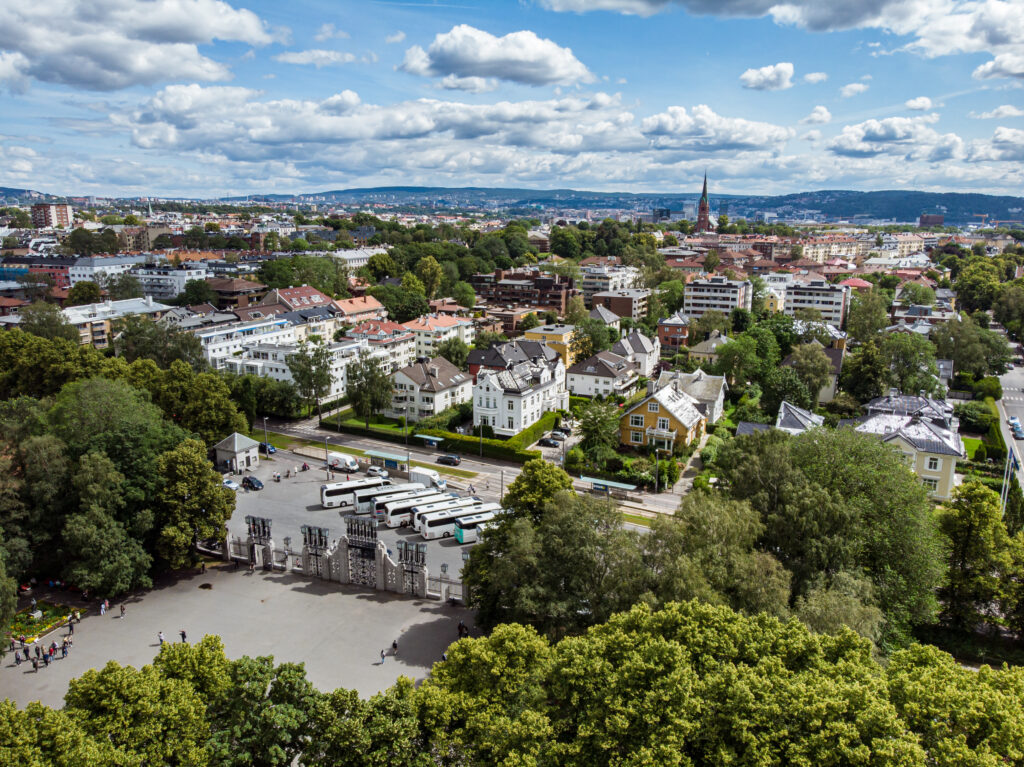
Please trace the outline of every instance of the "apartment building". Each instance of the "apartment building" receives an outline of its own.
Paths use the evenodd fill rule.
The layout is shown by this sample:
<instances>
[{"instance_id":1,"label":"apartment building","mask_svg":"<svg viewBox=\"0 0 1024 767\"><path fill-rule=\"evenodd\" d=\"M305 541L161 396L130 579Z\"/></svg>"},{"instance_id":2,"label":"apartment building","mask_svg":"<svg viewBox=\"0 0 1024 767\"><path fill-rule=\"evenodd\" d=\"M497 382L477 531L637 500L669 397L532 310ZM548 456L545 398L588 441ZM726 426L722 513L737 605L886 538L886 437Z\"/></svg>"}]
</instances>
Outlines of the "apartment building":
<instances>
[{"instance_id":1,"label":"apartment building","mask_svg":"<svg viewBox=\"0 0 1024 767\"><path fill-rule=\"evenodd\" d=\"M457 338L468 345L472 344L475 337L475 330L472 319L442 315L429 314L402 325L415 336L416 357L433 357L438 345L453 338Z\"/></svg>"},{"instance_id":2,"label":"apartment building","mask_svg":"<svg viewBox=\"0 0 1024 767\"><path fill-rule=\"evenodd\" d=\"M39 229L62 227L69 230L72 226L74 214L71 206L66 204L56 204L41 203L31 205L31 215L33 227Z\"/></svg>"},{"instance_id":3,"label":"apartment building","mask_svg":"<svg viewBox=\"0 0 1024 767\"><path fill-rule=\"evenodd\" d=\"M156 321L173 307L155 301L150 297L113 301L109 301L66 308L62 311L69 323L79 331L81 345L91 345L97 348L107 348L112 340L118 321L132 315L142 315Z\"/></svg>"},{"instance_id":4,"label":"apartment building","mask_svg":"<svg viewBox=\"0 0 1024 767\"><path fill-rule=\"evenodd\" d=\"M631 288L636 285L640 277L639 268L613 265L594 265L581 266L578 284L586 305L592 307L594 294Z\"/></svg>"},{"instance_id":5,"label":"apartment building","mask_svg":"<svg viewBox=\"0 0 1024 767\"><path fill-rule=\"evenodd\" d=\"M751 310L753 291L753 284L748 280L730 280L723 276L713 276L702 280L693 280L686 285L684 296L683 313L694 319L700 318L705 312L715 310L727 315L735 308Z\"/></svg>"},{"instance_id":6,"label":"apartment building","mask_svg":"<svg viewBox=\"0 0 1024 767\"><path fill-rule=\"evenodd\" d=\"M163 300L173 299L184 291L186 283L191 280L206 280L209 275L206 265L191 265L178 268L171 266L136 266L131 273L138 279L144 294L153 298Z\"/></svg>"},{"instance_id":7,"label":"apartment building","mask_svg":"<svg viewBox=\"0 0 1024 767\"><path fill-rule=\"evenodd\" d=\"M411 365L416 357L416 336L401 324L388 321L368 321L355 326L346 332L346 337L355 340L366 340L371 347L384 350L384 355L380 358L388 360L386 370L390 373Z\"/></svg>"},{"instance_id":8,"label":"apartment building","mask_svg":"<svg viewBox=\"0 0 1024 767\"><path fill-rule=\"evenodd\" d=\"M602 351L585 360L578 362L567 370L567 386L570 393L575 396L629 397L635 392L639 376L636 365L625 358L610 351Z\"/></svg>"},{"instance_id":9,"label":"apartment building","mask_svg":"<svg viewBox=\"0 0 1024 767\"><path fill-rule=\"evenodd\" d=\"M568 408L569 394L565 387L566 373L565 365L560 357L553 360L529 360L502 371L480 371L473 389L474 415L473 425L489 425L497 436L511 437L537 422L545 412Z\"/></svg>"},{"instance_id":10,"label":"apartment building","mask_svg":"<svg viewBox=\"0 0 1024 767\"><path fill-rule=\"evenodd\" d=\"M564 324L550 324L541 326L525 331L523 336L524 340L542 341L559 355L566 366L571 366L576 361L572 349L572 337L575 331L575 326Z\"/></svg>"},{"instance_id":11,"label":"apartment building","mask_svg":"<svg viewBox=\"0 0 1024 767\"><path fill-rule=\"evenodd\" d=\"M497 270L492 274L478 274L470 276L470 281L479 302L507 306L527 306L552 310L561 315L565 313L569 299L580 294L572 279L563 275L542 273L537 270Z\"/></svg>"},{"instance_id":12,"label":"apartment building","mask_svg":"<svg viewBox=\"0 0 1024 767\"><path fill-rule=\"evenodd\" d=\"M71 287L80 282L89 281L101 284L107 278L116 277L128 273L138 266L146 263L147 257L142 255L124 255L120 256L103 256L81 257L76 259L74 264L68 268L69 283Z\"/></svg>"},{"instance_id":13,"label":"apartment building","mask_svg":"<svg viewBox=\"0 0 1024 767\"><path fill-rule=\"evenodd\" d=\"M680 309L674 314L659 320L657 337L662 348L674 352L687 345L689 336L690 318Z\"/></svg>"},{"instance_id":14,"label":"apartment building","mask_svg":"<svg viewBox=\"0 0 1024 767\"><path fill-rule=\"evenodd\" d=\"M415 422L438 414L449 408L471 400L473 395L473 380L471 375L463 372L442 356L429 359L421 358L410 365L397 370L393 376L394 388L388 417L406 417L409 422Z\"/></svg>"},{"instance_id":15,"label":"apartment building","mask_svg":"<svg viewBox=\"0 0 1024 767\"><path fill-rule=\"evenodd\" d=\"M592 300L594 306L603 306L620 317L627 317L637 321L647 316L648 305L652 290L645 288L632 288L618 290L600 292L593 295Z\"/></svg>"},{"instance_id":16,"label":"apartment building","mask_svg":"<svg viewBox=\"0 0 1024 767\"><path fill-rule=\"evenodd\" d=\"M387 309L375 298L368 295L335 301L339 312L349 323L359 323L369 321L382 321L387 319Z\"/></svg>"},{"instance_id":17,"label":"apartment building","mask_svg":"<svg viewBox=\"0 0 1024 767\"><path fill-rule=\"evenodd\" d=\"M824 280L813 279L806 282L794 281L785 287L784 313L789 316L794 316L799 309L810 309L819 311L824 322L841 328L844 323L850 299L850 290L848 286L831 284Z\"/></svg>"}]
</instances>

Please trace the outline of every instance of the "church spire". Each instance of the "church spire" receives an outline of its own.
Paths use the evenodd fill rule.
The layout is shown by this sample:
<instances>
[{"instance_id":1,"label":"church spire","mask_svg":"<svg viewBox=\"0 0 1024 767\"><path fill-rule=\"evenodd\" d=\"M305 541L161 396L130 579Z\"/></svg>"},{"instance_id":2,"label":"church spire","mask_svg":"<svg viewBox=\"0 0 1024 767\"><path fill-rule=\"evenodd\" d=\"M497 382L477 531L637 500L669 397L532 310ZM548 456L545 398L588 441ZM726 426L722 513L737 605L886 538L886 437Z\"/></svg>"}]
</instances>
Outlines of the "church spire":
<instances>
[{"instance_id":1,"label":"church spire","mask_svg":"<svg viewBox=\"0 0 1024 767\"><path fill-rule=\"evenodd\" d=\"M697 219L695 227L695 231L699 233L706 232L712 229L710 221L710 209L707 186L707 173L705 172L703 187L701 197L699 202Z\"/></svg>"},{"instance_id":2,"label":"church spire","mask_svg":"<svg viewBox=\"0 0 1024 767\"><path fill-rule=\"evenodd\" d=\"M700 198L702 202L708 202L707 176L706 170L705 172L703 186L701 198Z\"/></svg>"}]
</instances>

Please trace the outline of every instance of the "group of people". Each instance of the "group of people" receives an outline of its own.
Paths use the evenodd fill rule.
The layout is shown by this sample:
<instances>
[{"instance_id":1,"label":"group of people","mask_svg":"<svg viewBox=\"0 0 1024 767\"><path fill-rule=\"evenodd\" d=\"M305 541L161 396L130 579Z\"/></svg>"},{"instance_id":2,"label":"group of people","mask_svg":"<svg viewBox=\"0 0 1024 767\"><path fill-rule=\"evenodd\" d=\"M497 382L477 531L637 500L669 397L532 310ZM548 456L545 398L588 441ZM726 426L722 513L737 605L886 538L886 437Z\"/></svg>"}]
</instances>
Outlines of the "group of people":
<instances>
[{"instance_id":1,"label":"group of people","mask_svg":"<svg viewBox=\"0 0 1024 767\"><path fill-rule=\"evenodd\" d=\"M20 666L23 662L31 662L34 672L38 672L40 666L47 667L56 660L58 652L61 659L66 658L73 646L74 621L80 621L80 615L77 610L69 621L68 632L61 640L60 646L55 639L50 645L45 647L41 645L38 637L29 642L28 638L23 634L16 640L10 640L10 649L14 654L16 666Z\"/></svg>"}]
</instances>

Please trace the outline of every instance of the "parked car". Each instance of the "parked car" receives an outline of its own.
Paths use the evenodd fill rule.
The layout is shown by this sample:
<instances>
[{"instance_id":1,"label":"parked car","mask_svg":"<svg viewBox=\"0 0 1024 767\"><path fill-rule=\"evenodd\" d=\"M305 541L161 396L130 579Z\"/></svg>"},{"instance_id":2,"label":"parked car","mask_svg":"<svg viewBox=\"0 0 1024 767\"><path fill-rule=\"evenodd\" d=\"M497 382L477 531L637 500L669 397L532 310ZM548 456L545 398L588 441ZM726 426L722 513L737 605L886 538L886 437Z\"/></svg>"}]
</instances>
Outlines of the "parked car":
<instances>
[{"instance_id":1,"label":"parked car","mask_svg":"<svg viewBox=\"0 0 1024 767\"><path fill-rule=\"evenodd\" d=\"M367 470L367 476L374 477L380 477L386 479L389 477L389 472L385 469L379 466L370 466Z\"/></svg>"},{"instance_id":2,"label":"parked car","mask_svg":"<svg viewBox=\"0 0 1024 767\"><path fill-rule=\"evenodd\" d=\"M567 439L567 437L564 433L556 431L552 431L548 436L550 438L561 442Z\"/></svg>"},{"instance_id":3,"label":"parked car","mask_svg":"<svg viewBox=\"0 0 1024 767\"><path fill-rule=\"evenodd\" d=\"M441 456L437 459L437 463L452 466L458 466L461 462L461 457L454 454L446 454Z\"/></svg>"},{"instance_id":4,"label":"parked car","mask_svg":"<svg viewBox=\"0 0 1024 767\"><path fill-rule=\"evenodd\" d=\"M262 481L252 476L245 476L242 482L242 486L250 490L258 491L264 488Z\"/></svg>"},{"instance_id":5,"label":"parked car","mask_svg":"<svg viewBox=\"0 0 1024 767\"><path fill-rule=\"evenodd\" d=\"M229 478L223 479L223 486L231 490L236 491L240 489L239 483Z\"/></svg>"},{"instance_id":6,"label":"parked car","mask_svg":"<svg viewBox=\"0 0 1024 767\"><path fill-rule=\"evenodd\" d=\"M1024 428L1019 424L1013 426L1013 432L1015 439L1019 440L1024 439Z\"/></svg>"},{"instance_id":7,"label":"parked car","mask_svg":"<svg viewBox=\"0 0 1024 767\"><path fill-rule=\"evenodd\" d=\"M260 442L259 445L259 451L268 455L278 452L275 446L268 442Z\"/></svg>"},{"instance_id":8,"label":"parked car","mask_svg":"<svg viewBox=\"0 0 1024 767\"><path fill-rule=\"evenodd\" d=\"M1014 364L1012 363L1008 363L1006 367L1007 367L1008 370L1014 370L1015 368Z\"/></svg>"},{"instance_id":9,"label":"parked car","mask_svg":"<svg viewBox=\"0 0 1024 767\"><path fill-rule=\"evenodd\" d=\"M1013 428L1021 426L1020 419L1016 416L1010 416L1007 420L1009 425Z\"/></svg>"},{"instance_id":10,"label":"parked car","mask_svg":"<svg viewBox=\"0 0 1024 767\"><path fill-rule=\"evenodd\" d=\"M572 436L572 431L571 427L566 426L562 426L556 427L551 431L564 434L567 436Z\"/></svg>"},{"instance_id":11,"label":"parked car","mask_svg":"<svg viewBox=\"0 0 1024 767\"><path fill-rule=\"evenodd\" d=\"M553 439L545 437L538 440L538 445L544 447L552 447L557 448L561 446L561 443Z\"/></svg>"}]
</instances>

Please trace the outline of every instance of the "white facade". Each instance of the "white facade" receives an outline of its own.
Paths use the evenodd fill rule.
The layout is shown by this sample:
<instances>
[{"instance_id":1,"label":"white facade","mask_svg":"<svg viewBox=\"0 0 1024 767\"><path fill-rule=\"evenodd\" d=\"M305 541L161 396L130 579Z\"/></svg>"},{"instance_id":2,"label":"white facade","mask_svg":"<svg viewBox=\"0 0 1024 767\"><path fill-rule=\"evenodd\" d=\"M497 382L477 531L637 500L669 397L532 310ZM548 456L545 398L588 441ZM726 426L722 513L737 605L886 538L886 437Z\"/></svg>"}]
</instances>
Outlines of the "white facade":
<instances>
[{"instance_id":1,"label":"white facade","mask_svg":"<svg viewBox=\"0 0 1024 767\"><path fill-rule=\"evenodd\" d=\"M577 285L581 290L585 303L589 306L595 293L632 288L639 282L640 273L638 268L633 267L592 265L581 267Z\"/></svg>"},{"instance_id":2,"label":"white facade","mask_svg":"<svg viewBox=\"0 0 1024 767\"><path fill-rule=\"evenodd\" d=\"M409 422L415 422L438 414L451 407L468 401L472 398L473 390L472 376L467 373L458 373L462 380L454 381L451 386L436 389L416 380L402 370L398 370L393 377L395 388L392 397L391 411L388 415L392 417L406 416Z\"/></svg>"},{"instance_id":3,"label":"white facade","mask_svg":"<svg viewBox=\"0 0 1024 767\"><path fill-rule=\"evenodd\" d=\"M474 413L473 418L474 427L481 424L490 425L497 435L511 437L537 422L547 412L568 408L568 392L565 386L566 373L564 363L559 358L548 364L522 363L504 371L480 371L473 392Z\"/></svg>"},{"instance_id":4,"label":"white facade","mask_svg":"<svg viewBox=\"0 0 1024 767\"><path fill-rule=\"evenodd\" d=\"M345 249L333 251L329 254L334 258L345 262L348 267L353 271L368 264L369 258L374 255L388 252L386 247L365 247L363 248Z\"/></svg>"},{"instance_id":5,"label":"white facade","mask_svg":"<svg viewBox=\"0 0 1024 767\"><path fill-rule=\"evenodd\" d=\"M702 280L694 280L685 285L683 311L693 319L701 317L705 312L715 310L727 315L735 308L751 309L753 290L751 281L730 280L719 275Z\"/></svg>"},{"instance_id":6,"label":"white facade","mask_svg":"<svg viewBox=\"0 0 1024 767\"><path fill-rule=\"evenodd\" d=\"M91 257L81 258L73 265L69 267L69 282L72 287L80 282L91 281L100 284L105 277L115 277L129 272L138 264L143 261L143 257L114 257Z\"/></svg>"},{"instance_id":7,"label":"white facade","mask_svg":"<svg viewBox=\"0 0 1024 767\"><path fill-rule=\"evenodd\" d=\"M440 344L453 338L458 338L468 345L472 344L475 337L475 329L471 319L437 315L427 315L403 324L410 331L415 335L416 349L415 353L417 357L431 357L436 356L436 347Z\"/></svg>"},{"instance_id":8,"label":"white facade","mask_svg":"<svg viewBox=\"0 0 1024 767\"><path fill-rule=\"evenodd\" d=\"M223 369L228 358L241 354L246 347L254 343L277 344L287 345L296 343L314 335L327 339L333 338L335 331L342 327L342 320L334 317L317 318L301 324L294 324L284 317L276 316L248 322L240 322L195 332L201 343L204 357L213 369Z\"/></svg>"},{"instance_id":9,"label":"white facade","mask_svg":"<svg viewBox=\"0 0 1024 767\"><path fill-rule=\"evenodd\" d=\"M784 299L784 313L789 316L794 316L799 309L812 309L820 312L823 321L840 328L845 320L850 297L849 287L831 284L823 280L812 280L808 282L793 282L786 287Z\"/></svg>"},{"instance_id":10,"label":"white facade","mask_svg":"<svg viewBox=\"0 0 1024 767\"><path fill-rule=\"evenodd\" d=\"M589 359L574 365L567 373L567 388L572 395L591 397L612 397L617 396L628 397L635 391L639 376L634 365L624 358L610 352L602 352Z\"/></svg>"},{"instance_id":11,"label":"white facade","mask_svg":"<svg viewBox=\"0 0 1024 767\"><path fill-rule=\"evenodd\" d=\"M136 267L132 272L140 282L144 294L159 299L169 299L174 298L184 291L186 283L190 280L204 280L211 275L205 265L177 269L172 267Z\"/></svg>"}]
</instances>

